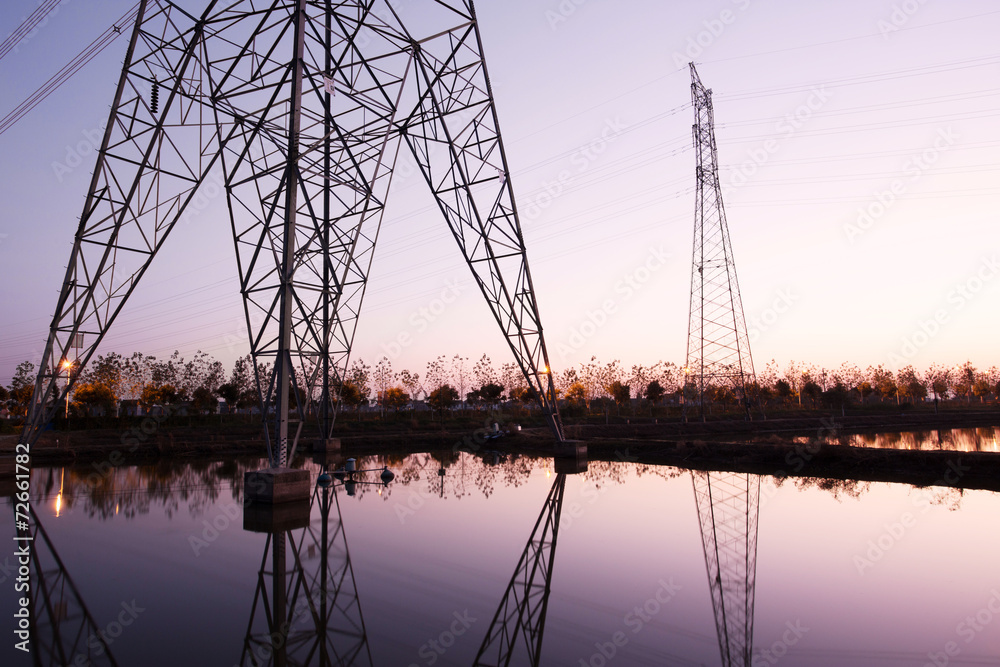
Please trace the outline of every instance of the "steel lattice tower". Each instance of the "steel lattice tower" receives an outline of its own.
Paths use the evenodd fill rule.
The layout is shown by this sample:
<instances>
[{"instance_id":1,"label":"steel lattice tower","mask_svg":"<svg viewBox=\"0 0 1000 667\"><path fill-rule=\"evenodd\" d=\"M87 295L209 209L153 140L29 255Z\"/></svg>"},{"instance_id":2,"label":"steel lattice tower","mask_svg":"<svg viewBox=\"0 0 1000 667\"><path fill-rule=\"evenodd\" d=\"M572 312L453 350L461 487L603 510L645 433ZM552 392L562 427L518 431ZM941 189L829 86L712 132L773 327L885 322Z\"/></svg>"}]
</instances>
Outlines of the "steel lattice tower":
<instances>
[{"instance_id":1,"label":"steel lattice tower","mask_svg":"<svg viewBox=\"0 0 1000 667\"><path fill-rule=\"evenodd\" d=\"M750 667L752 663L753 630L760 477L755 475L721 472L696 472L692 476L711 596L723 667Z\"/></svg>"},{"instance_id":2,"label":"steel lattice tower","mask_svg":"<svg viewBox=\"0 0 1000 667\"><path fill-rule=\"evenodd\" d=\"M271 417L267 447L273 466L283 465L296 448L307 400L318 401L321 437L330 437L336 415L338 386L344 379L398 150L410 151L558 440L562 431L536 300L472 0L424 0L417 18L404 23L391 0L292 0L212 2L200 16L191 15L168 0L142 0L40 367L22 441L34 442L102 340L149 265L206 180L224 184L254 365L272 363L274 372L256 378L262 412ZM79 361L60 387L65 360Z\"/></svg>"},{"instance_id":3,"label":"steel lattice tower","mask_svg":"<svg viewBox=\"0 0 1000 667\"><path fill-rule=\"evenodd\" d=\"M706 393L713 388L726 388L734 391L750 418L751 400L756 400L756 381L720 185L711 91L703 86L693 63L689 66L692 78L691 90L695 117L693 140L696 157L696 199L688 340L685 366L684 409L686 417L689 400L697 400L701 419L705 418Z\"/></svg>"}]
</instances>

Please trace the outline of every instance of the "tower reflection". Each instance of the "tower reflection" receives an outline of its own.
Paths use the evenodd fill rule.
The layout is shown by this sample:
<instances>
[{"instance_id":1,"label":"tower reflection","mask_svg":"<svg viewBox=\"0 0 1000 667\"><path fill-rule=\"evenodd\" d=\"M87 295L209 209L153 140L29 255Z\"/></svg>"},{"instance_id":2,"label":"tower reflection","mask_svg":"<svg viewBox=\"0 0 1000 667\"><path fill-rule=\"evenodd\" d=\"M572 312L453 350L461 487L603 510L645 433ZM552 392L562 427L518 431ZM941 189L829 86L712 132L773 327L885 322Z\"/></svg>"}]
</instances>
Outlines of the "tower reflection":
<instances>
[{"instance_id":1,"label":"tower reflection","mask_svg":"<svg viewBox=\"0 0 1000 667\"><path fill-rule=\"evenodd\" d=\"M247 507L244 517L244 529L267 534L248 628L239 665L258 667L266 665L372 666L372 660L342 519L336 486L318 484L309 502L270 507ZM309 521L317 508L319 517Z\"/></svg>"},{"instance_id":2,"label":"tower reflection","mask_svg":"<svg viewBox=\"0 0 1000 667\"><path fill-rule=\"evenodd\" d=\"M528 665L535 667L539 665L548 602L565 488L566 474L558 473L555 479L538 518L474 662L477 667L497 667L509 665Z\"/></svg>"},{"instance_id":3,"label":"tower reflection","mask_svg":"<svg viewBox=\"0 0 1000 667\"><path fill-rule=\"evenodd\" d=\"M723 667L750 667L752 660L753 627L759 503L760 476L755 475L720 472L693 471L692 476L717 633Z\"/></svg>"},{"instance_id":4,"label":"tower reflection","mask_svg":"<svg viewBox=\"0 0 1000 667\"><path fill-rule=\"evenodd\" d=\"M32 520L27 529L18 528L18 538L30 545L29 603L31 652L36 666L88 665L117 667L117 663L110 650L108 637L114 637L122 632L122 623L115 621L105 628L98 628L79 590L36 513L29 510Z\"/></svg>"}]
</instances>

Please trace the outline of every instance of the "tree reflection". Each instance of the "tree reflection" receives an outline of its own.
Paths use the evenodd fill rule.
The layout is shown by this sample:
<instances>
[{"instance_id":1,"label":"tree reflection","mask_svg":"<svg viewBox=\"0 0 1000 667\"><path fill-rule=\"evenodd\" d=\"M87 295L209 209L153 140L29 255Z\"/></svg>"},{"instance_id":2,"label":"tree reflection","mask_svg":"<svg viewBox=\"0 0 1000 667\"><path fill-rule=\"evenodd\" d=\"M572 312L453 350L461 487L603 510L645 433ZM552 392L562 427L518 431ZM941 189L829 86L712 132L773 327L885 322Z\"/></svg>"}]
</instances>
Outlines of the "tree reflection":
<instances>
[{"instance_id":1,"label":"tree reflection","mask_svg":"<svg viewBox=\"0 0 1000 667\"><path fill-rule=\"evenodd\" d=\"M168 518L183 510L198 519L226 495L239 504L243 495L243 473L263 466L260 456L219 459L160 460L155 463L133 466L113 466L107 461L63 468L32 468L32 488L36 505L49 504L56 515L75 509L90 517L109 519L117 516L129 518L147 514L155 507L161 507ZM362 485L357 487L356 498L360 500L375 492L388 502L395 487L403 487L405 494L415 490L447 499L461 499L477 492L488 498L499 488L517 488L526 484L534 472L552 467L551 459L495 450L483 450L473 453L449 449L418 453L389 453L356 457L359 469L380 469L385 465L396 472L396 484L383 489ZM831 433L821 438L792 438L801 444L821 443L859 447L933 450L961 452L1000 452L1000 427L913 431L906 433ZM625 450L612 461L591 461L585 478L596 485L625 483L631 476L655 475L669 480L686 472L683 468L634 462ZM865 481L797 477L795 483L799 489L818 488L838 497L860 498L871 486ZM301 457L292 464L317 474L322 466Z\"/></svg>"},{"instance_id":2,"label":"tree reflection","mask_svg":"<svg viewBox=\"0 0 1000 667\"><path fill-rule=\"evenodd\" d=\"M242 493L243 471L257 469L261 464L260 457L243 457L221 461L207 459L178 461L161 460L154 464L116 467L106 463L97 463L84 467L66 467L59 473L61 483L57 492L54 482L55 468L33 470L33 488L43 504L58 503L62 512L78 508L91 518L107 519L118 515L128 518L148 514L153 506L161 506L167 516L171 517L183 507L196 519L217 502L224 492L230 492L234 500L238 500Z\"/></svg>"}]
</instances>

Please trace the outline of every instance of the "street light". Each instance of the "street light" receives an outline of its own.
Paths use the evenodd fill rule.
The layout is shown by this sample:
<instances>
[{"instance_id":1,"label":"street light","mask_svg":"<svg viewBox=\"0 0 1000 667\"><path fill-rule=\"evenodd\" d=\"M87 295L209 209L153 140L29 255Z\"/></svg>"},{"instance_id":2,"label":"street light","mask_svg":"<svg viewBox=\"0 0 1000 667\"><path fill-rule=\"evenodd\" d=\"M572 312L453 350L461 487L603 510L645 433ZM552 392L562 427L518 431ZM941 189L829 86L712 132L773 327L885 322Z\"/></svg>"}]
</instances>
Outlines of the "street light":
<instances>
[{"instance_id":1,"label":"street light","mask_svg":"<svg viewBox=\"0 0 1000 667\"><path fill-rule=\"evenodd\" d=\"M64 359L61 363L62 369L66 371L66 375L67 379L66 384L66 394L65 399L66 409L65 416L68 421L69 394L68 391L70 383L70 375L74 362L68 359Z\"/></svg>"}]
</instances>

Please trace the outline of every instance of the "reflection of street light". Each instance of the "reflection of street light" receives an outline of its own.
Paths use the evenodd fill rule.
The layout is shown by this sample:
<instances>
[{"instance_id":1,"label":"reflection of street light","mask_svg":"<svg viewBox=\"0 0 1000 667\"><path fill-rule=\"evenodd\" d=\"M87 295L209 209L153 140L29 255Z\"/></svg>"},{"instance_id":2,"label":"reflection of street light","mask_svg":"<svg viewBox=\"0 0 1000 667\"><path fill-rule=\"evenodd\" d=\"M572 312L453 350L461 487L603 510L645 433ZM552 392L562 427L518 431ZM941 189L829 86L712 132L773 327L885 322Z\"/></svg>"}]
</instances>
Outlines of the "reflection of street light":
<instances>
[{"instance_id":1,"label":"reflection of street light","mask_svg":"<svg viewBox=\"0 0 1000 667\"><path fill-rule=\"evenodd\" d=\"M60 515L62 506L62 498L64 486L64 478L65 468L61 469L60 488L57 496L55 505L56 515L57 519Z\"/></svg>"}]
</instances>

